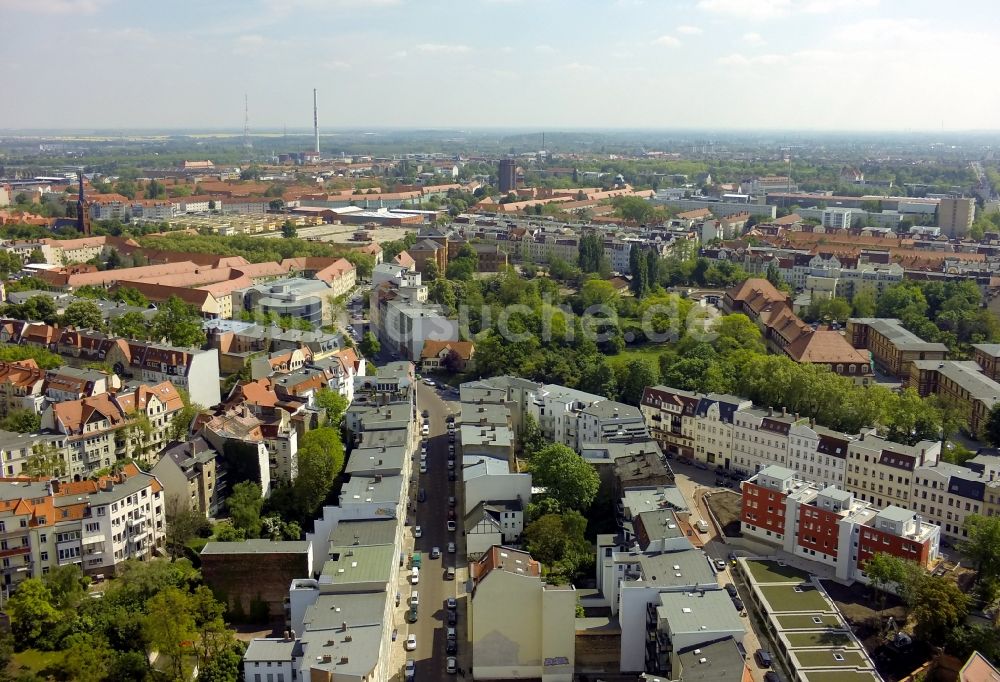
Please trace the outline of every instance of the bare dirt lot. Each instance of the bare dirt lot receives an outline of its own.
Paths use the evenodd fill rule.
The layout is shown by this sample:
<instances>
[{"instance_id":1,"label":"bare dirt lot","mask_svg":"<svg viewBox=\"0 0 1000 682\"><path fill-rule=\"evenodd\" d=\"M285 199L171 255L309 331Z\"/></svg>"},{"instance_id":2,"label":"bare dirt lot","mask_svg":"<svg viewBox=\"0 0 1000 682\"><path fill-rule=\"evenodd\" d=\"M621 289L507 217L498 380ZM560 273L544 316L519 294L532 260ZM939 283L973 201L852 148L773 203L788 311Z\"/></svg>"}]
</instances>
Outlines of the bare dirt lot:
<instances>
[{"instance_id":1,"label":"bare dirt lot","mask_svg":"<svg viewBox=\"0 0 1000 682\"><path fill-rule=\"evenodd\" d=\"M717 519L725 536L730 537L741 537L740 520L741 498L740 494L730 491L719 491L705 496L706 502Z\"/></svg>"},{"instance_id":2,"label":"bare dirt lot","mask_svg":"<svg viewBox=\"0 0 1000 682\"><path fill-rule=\"evenodd\" d=\"M902 627L907 615L902 601L894 595L884 594L883 608L879 611L879 603L871 589L858 583L848 586L832 581L823 581L823 586L834 601L848 623L874 661L879 672L887 682L903 679L926 662L933 652L919 643L897 648L891 641L892 628L887 624L890 617Z\"/></svg>"}]
</instances>

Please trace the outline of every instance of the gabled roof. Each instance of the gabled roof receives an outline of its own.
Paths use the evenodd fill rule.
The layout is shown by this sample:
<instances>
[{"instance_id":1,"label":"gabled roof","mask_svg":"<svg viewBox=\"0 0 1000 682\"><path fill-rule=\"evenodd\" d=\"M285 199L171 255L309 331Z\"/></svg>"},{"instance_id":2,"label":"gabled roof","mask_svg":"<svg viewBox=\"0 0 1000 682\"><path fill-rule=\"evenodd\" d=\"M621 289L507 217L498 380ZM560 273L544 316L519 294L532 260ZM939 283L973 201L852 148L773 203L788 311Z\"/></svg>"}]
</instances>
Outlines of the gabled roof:
<instances>
[{"instance_id":1,"label":"gabled roof","mask_svg":"<svg viewBox=\"0 0 1000 682\"><path fill-rule=\"evenodd\" d=\"M436 357L446 349L451 350L458 354L461 359L465 361L470 360L474 352L474 343L467 341L444 341L426 340L421 353L421 359L427 358Z\"/></svg>"}]
</instances>

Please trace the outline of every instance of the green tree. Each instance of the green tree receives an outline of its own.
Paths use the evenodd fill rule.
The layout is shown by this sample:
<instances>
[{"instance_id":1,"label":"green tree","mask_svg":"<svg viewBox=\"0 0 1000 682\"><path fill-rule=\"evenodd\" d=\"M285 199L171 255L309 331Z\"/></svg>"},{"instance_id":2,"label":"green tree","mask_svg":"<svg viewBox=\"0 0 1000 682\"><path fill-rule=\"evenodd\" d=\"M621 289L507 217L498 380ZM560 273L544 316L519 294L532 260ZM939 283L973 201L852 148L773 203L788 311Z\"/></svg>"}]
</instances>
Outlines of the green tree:
<instances>
[{"instance_id":1,"label":"green tree","mask_svg":"<svg viewBox=\"0 0 1000 682\"><path fill-rule=\"evenodd\" d=\"M436 262L432 260L428 260L425 264L422 273L422 281L427 284L435 283L440 277L440 271Z\"/></svg>"},{"instance_id":2,"label":"green tree","mask_svg":"<svg viewBox=\"0 0 1000 682\"><path fill-rule=\"evenodd\" d=\"M178 680L184 678L185 660L191 649L190 645L197 637L195 621L191 611L191 601L189 595L176 587L169 586L164 588L146 602L146 615L143 626L144 632L151 646L160 653L169 657L174 678Z\"/></svg>"},{"instance_id":3,"label":"green tree","mask_svg":"<svg viewBox=\"0 0 1000 682\"><path fill-rule=\"evenodd\" d=\"M84 300L80 301L74 301L66 306L62 319L63 326L71 326L77 329L85 329L102 330L104 325L103 316L100 308L93 301Z\"/></svg>"},{"instance_id":4,"label":"green tree","mask_svg":"<svg viewBox=\"0 0 1000 682\"><path fill-rule=\"evenodd\" d=\"M852 301L853 316L858 317L874 317L876 310L876 303L874 295L867 291L862 291L855 294Z\"/></svg>"},{"instance_id":5,"label":"green tree","mask_svg":"<svg viewBox=\"0 0 1000 682\"><path fill-rule=\"evenodd\" d=\"M300 442L298 454L298 472L293 486L294 494L306 519L310 517L326 499L336 478L343 469L345 459L343 446L338 431L333 428L320 428L307 432Z\"/></svg>"},{"instance_id":6,"label":"green tree","mask_svg":"<svg viewBox=\"0 0 1000 682\"><path fill-rule=\"evenodd\" d=\"M159 309L153 317L151 324L154 338L166 338L171 345L181 347L201 347L205 342L206 336L203 330L200 317L194 308L175 296L171 296Z\"/></svg>"},{"instance_id":7,"label":"green tree","mask_svg":"<svg viewBox=\"0 0 1000 682\"><path fill-rule=\"evenodd\" d=\"M60 449L55 446L51 441L43 441L32 445L32 453L26 460L23 471L26 475L34 477L62 477L66 475L67 467L66 461Z\"/></svg>"},{"instance_id":8,"label":"green tree","mask_svg":"<svg viewBox=\"0 0 1000 682\"><path fill-rule=\"evenodd\" d=\"M524 418L519 435L519 443L522 455L527 458L530 458L547 444L536 419L531 414L527 414Z\"/></svg>"},{"instance_id":9,"label":"green tree","mask_svg":"<svg viewBox=\"0 0 1000 682\"><path fill-rule=\"evenodd\" d=\"M367 358L372 358L379 354L381 348L381 344L375 335L371 331L367 331L364 335L359 345L359 349L363 356Z\"/></svg>"},{"instance_id":10,"label":"green tree","mask_svg":"<svg viewBox=\"0 0 1000 682\"><path fill-rule=\"evenodd\" d=\"M336 428L339 428L349 404L346 398L338 392L327 388L322 388L316 392L315 401L318 407L326 410L326 425Z\"/></svg>"},{"instance_id":11,"label":"green tree","mask_svg":"<svg viewBox=\"0 0 1000 682\"><path fill-rule=\"evenodd\" d=\"M140 313L136 311L129 311L115 318L110 321L110 328L113 333L124 338L134 340L146 340L149 338L150 326L145 317Z\"/></svg>"},{"instance_id":12,"label":"green tree","mask_svg":"<svg viewBox=\"0 0 1000 682\"><path fill-rule=\"evenodd\" d=\"M1000 403L992 405L987 419L982 429L981 436L989 443L995 447L1000 447Z\"/></svg>"},{"instance_id":13,"label":"green tree","mask_svg":"<svg viewBox=\"0 0 1000 682\"><path fill-rule=\"evenodd\" d=\"M149 301L141 292L134 288L128 287L120 287L113 295L114 300L136 307L145 308L149 306Z\"/></svg>"},{"instance_id":14,"label":"green tree","mask_svg":"<svg viewBox=\"0 0 1000 682\"><path fill-rule=\"evenodd\" d=\"M69 679L79 682L103 682L108 679L108 662L115 658L115 652L111 649L103 636L85 632L78 632L70 635L62 644L63 655L59 664L60 671Z\"/></svg>"},{"instance_id":15,"label":"green tree","mask_svg":"<svg viewBox=\"0 0 1000 682\"><path fill-rule=\"evenodd\" d=\"M763 353L765 349L759 327L744 314L737 313L719 317L711 329L715 333L714 347L721 353L727 353L738 350L748 350L759 353Z\"/></svg>"},{"instance_id":16,"label":"green tree","mask_svg":"<svg viewBox=\"0 0 1000 682\"><path fill-rule=\"evenodd\" d=\"M9 411L7 416L0 421L0 429L7 431L22 433L36 433L40 430L41 424L41 417L32 411L23 409L14 409Z\"/></svg>"},{"instance_id":17,"label":"green tree","mask_svg":"<svg viewBox=\"0 0 1000 682\"><path fill-rule=\"evenodd\" d=\"M570 510L560 514L544 514L525 528L526 545L533 558L541 562L548 570L548 579L553 582L569 582L590 560L591 546L585 538L587 520L576 510Z\"/></svg>"},{"instance_id":18,"label":"green tree","mask_svg":"<svg viewBox=\"0 0 1000 682\"><path fill-rule=\"evenodd\" d=\"M968 537L959 546L961 552L973 561L978 574L978 580L1000 580L1000 517L985 517L977 514L973 514L965 518L964 527Z\"/></svg>"},{"instance_id":19,"label":"green tree","mask_svg":"<svg viewBox=\"0 0 1000 682\"><path fill-rule=\"evenodd\" d=\"M182 504L168 504L167 510L166 543L167 552L173 561L184 557L186 545L192 540L200 535L208 533L211 529L211 525L203 513L192 509Z\"/></svg>"},{"instance_id":20,"label":"green tree","mask_svg":"<svg viewBox=\"0 0 1000 682\"><path fill-rule=\"evenodd\" d=\"M779 288L785 285L784 279L782 277L776 263L772 261L768 266L766 273L766 279L774 286Z\"/></svg>"},{"instance_id":21,"label":"green tree","mask_svg":"<svg viewBox=\"0 0 1000 682\"><path fill-rule=\"evenodd\" d=\"M233 486L230 496L226 499L226 504L233 527L244 531L250 537L259 537L261 526L261 521L260 517L263 506L263 500L260 487L256 482L244 481Z\"/></svg>"},{"instance_id":22,"label":"green tree","mask_svg":"<svg viewBox=\"0 0 1000 682\"><path fill-rule=\"evenodd\" d=\"M34 646L49 630L55 628L60 618L60 614L53 604L53 597L50 590L40 579L30 578L22 582L7 602L6 610L11 622L11 629L17 642L26 647Z\"/></svg>"},{"instance_id":23,"label":"green tree","mask_svg":"<svg viewBox=\"0 0 1000 682\"><path fill-rule=\"evenodd\" d=\"M288 239L292 239L297 237L297 232L296 228L291 221L287 220L282 225L281 231L283 238Z\"/></svg>"},{"instance_id":24,"label":"green tree","mask_svg":"<svg viewBox=\"0 0 1000 682\"><path fill-rule=\"evenodd\" d=\"M46 262L45 257L40 249L35 249L28 255L27 262L29 264L42 264Z\"/></svg>"},{"instance_id":25,"label":"green tree","mask_svg":"<svg viewBox=\"0 0 1000 682\"><path fill-rule=\"evenodd\" d=\"M624 366L620 366L620 372L618 376L619 396L622 402L632 405L638 405L646 387L654 385L658 382L658 369L647 360L643 358L634 358L627 361Z\"/></svg>"},{"instance_id":26,"label":"green tree","mask_svg":"<svg viewBox=\"0 0 1000 682\"><path fill-rule=\"evenodd\" d=\"M594 469L569 447L561 444L551 444L536 452L531 459L530 465L534 485L546 488L546 494L558 501L562 509L588 510L596 495L599 487L599 478Z\"/></svg>"},{"instance_id":27,"label":"green tree","mask_svg":"<svg viewBox=\"0 0 1000 682\"><path fill-rule=\"evenodd\" d=\"M952 579L924 574L918 581L914 591L914 599L911 614L915 621L915 634L925 642L943 642L948 634L965 621L968 611L969 598Z\"/></svg>"}]
</instances>

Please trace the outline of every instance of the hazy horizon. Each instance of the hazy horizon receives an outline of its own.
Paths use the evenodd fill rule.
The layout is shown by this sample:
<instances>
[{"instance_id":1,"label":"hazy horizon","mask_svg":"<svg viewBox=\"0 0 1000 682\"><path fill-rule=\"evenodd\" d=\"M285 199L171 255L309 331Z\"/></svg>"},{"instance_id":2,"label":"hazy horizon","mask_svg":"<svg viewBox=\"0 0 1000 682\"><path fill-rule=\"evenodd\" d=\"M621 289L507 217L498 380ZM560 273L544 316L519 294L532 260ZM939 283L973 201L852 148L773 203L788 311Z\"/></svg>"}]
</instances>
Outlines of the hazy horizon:
<instances>
[{"instance_id":1,"label":"hazy horizon","mask_svg":"<svg viewBox=\"0 0 1000 682\"><path fill-rule=\"evenodd\" d=\"M6 66L8 105L0 109L0 131L211 131L242 133L246 94L251 134L312 130L312 88L318 88L320 126L325 135L362 130L634 131L810 133L986 133L996 131L1000 92L982 83L994 61L991 45L1000 25L1000 8L983 0L945 6L929 0L681 0L469 0L458 7L442 0L220 0L216 2L130 3L119 0L0 0L5 27L0 56Z\"/></svg>"}]
</instances>

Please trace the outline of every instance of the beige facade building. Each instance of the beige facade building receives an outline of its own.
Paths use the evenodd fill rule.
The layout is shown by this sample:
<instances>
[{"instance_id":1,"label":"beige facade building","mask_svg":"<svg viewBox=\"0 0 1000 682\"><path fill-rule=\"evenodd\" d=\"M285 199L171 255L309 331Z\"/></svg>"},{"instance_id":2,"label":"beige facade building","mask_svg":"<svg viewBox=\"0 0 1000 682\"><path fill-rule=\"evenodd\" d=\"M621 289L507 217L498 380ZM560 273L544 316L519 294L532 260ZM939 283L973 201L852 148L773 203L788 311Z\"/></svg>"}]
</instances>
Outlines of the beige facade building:
<instances>
[{"instance_id":1,"label":"beige facade building","mask_svg":"<svg viewBox=\"0 0 1000 682\"><path fill-rule=\"evenodd\" d=\"M962 237L967 234L973 223L975 216L975 198L946 198L940 200L938 208L938 226L946 236Z\"/></svg>"},{"instance_id":2,"label":"beige facade building","mask_svg":"<svg viewBox=\"0 0 1000 682\"><path fill-rule=\"evenodd\" d=\"M468 633L472 648L472 679L482 680L525 679L547 682L570 682L573 678L575 659L575 624L576 592L572 585L558 586L546 584L541 577L541 565L525 552L495 545L477 562L469 567L473 585Z\"/></svg>"}]
</instances>

